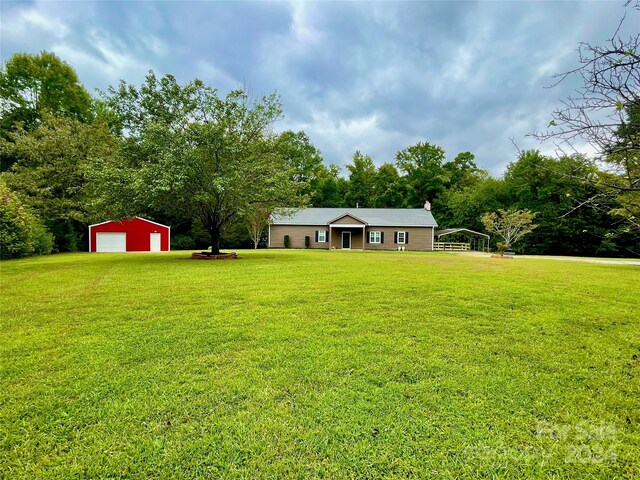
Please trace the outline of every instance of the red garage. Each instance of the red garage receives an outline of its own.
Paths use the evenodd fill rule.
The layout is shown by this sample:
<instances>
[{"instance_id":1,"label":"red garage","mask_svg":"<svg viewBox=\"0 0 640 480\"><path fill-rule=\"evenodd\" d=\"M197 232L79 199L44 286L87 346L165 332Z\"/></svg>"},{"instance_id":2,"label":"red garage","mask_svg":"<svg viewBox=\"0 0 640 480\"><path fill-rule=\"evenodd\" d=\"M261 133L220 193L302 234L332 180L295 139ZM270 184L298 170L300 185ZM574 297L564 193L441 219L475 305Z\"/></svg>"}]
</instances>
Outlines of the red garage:
<instances>
[{"instance_id":1,"label":"red garage","mask_svg":"<svg viewBox=\"0 0 640 480\"><path fill-rule=\"evenodd\" d=\"M169 251L170 239L170 227L139 217L124 219L120 221L107 221L89 226L89 252L123 252L146 251L154 252Z\"/></svg>"}]
</instances>

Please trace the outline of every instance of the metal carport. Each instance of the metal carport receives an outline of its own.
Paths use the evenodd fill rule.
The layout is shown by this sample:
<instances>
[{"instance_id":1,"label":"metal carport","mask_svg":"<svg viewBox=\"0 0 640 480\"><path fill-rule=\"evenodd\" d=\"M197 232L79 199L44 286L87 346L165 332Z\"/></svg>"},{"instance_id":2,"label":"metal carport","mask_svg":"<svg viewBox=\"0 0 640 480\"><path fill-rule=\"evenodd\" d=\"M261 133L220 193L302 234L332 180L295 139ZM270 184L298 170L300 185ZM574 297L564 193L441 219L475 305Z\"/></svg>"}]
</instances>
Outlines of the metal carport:
<instances>
[{"instance_id":1,"label":"metal carport","mask_svg":"<svg viewBox=\"0 0 640 480\"><path fill-rule=\"evenodd\" d=\"M490 236L486 234L463 228L450 228L437 231L433 234L436 240L434 243L434 250L448 250L455 251L474 250L474 245L476 251L484 251L489 252L489 242ZM449 235L457 235L471 237L471 242L467 243L451 242L449 243L440 241L441 237ZM464 245L468 245L468 248L463 248ZM480 240L482 240L482 245L480 245Z\"/></svg>"}]
</instances>

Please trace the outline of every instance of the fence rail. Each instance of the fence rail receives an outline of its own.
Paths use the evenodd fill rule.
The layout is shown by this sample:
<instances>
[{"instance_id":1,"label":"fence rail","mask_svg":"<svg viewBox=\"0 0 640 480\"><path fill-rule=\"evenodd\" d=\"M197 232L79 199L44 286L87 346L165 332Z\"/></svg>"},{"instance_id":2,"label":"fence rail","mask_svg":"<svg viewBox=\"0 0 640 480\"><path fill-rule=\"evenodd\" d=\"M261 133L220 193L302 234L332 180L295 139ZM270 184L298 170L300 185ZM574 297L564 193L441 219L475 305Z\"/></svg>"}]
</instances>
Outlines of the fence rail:
<instances>
[{"instance_id":1,"label":"fence rail","mask_svg":"<svg viewBox=\"0 0 640 480\"><path fill-rule=\"evenodd\" d=\"M470 243L463 243L437 242L433 242L433 250L452 251L470 251Z\"/></svg>"}]
</instances>

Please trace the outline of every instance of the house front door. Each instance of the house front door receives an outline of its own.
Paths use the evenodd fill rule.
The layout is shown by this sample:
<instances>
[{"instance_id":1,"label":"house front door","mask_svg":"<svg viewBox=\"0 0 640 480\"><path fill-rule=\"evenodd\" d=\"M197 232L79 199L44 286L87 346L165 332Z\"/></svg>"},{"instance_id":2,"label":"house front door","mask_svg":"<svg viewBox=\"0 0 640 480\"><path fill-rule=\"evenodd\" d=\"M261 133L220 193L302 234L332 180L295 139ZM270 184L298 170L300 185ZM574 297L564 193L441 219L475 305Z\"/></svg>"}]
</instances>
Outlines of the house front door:
<instances>
[{"instance_id":1,"label":"house front door","mask_svg":"<svg viewBox=\"0 0 640 480\"><path fill-rule=\"evenodd\" d=\"M342 232L342 249L351 249L351 232Z\"/></svg>"}]
</instances>

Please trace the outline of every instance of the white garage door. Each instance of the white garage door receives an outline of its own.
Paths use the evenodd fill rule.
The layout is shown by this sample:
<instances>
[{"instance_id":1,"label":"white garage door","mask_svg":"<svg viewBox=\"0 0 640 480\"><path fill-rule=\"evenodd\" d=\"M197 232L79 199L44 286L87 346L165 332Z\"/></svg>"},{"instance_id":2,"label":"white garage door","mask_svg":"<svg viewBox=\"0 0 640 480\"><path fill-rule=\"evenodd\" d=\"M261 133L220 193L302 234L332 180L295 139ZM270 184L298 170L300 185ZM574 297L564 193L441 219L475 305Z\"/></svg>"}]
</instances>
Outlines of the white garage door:
<instances>
[{"instance_id":1,"label":"white garage door","mask_svg":"<svg viewBox=\"0 0 640 480\"><path fill-rule=\"evenodd\" d=\"M126 252L126 233L96 233L96 252Z\"/></svg>"}]
</instances>

